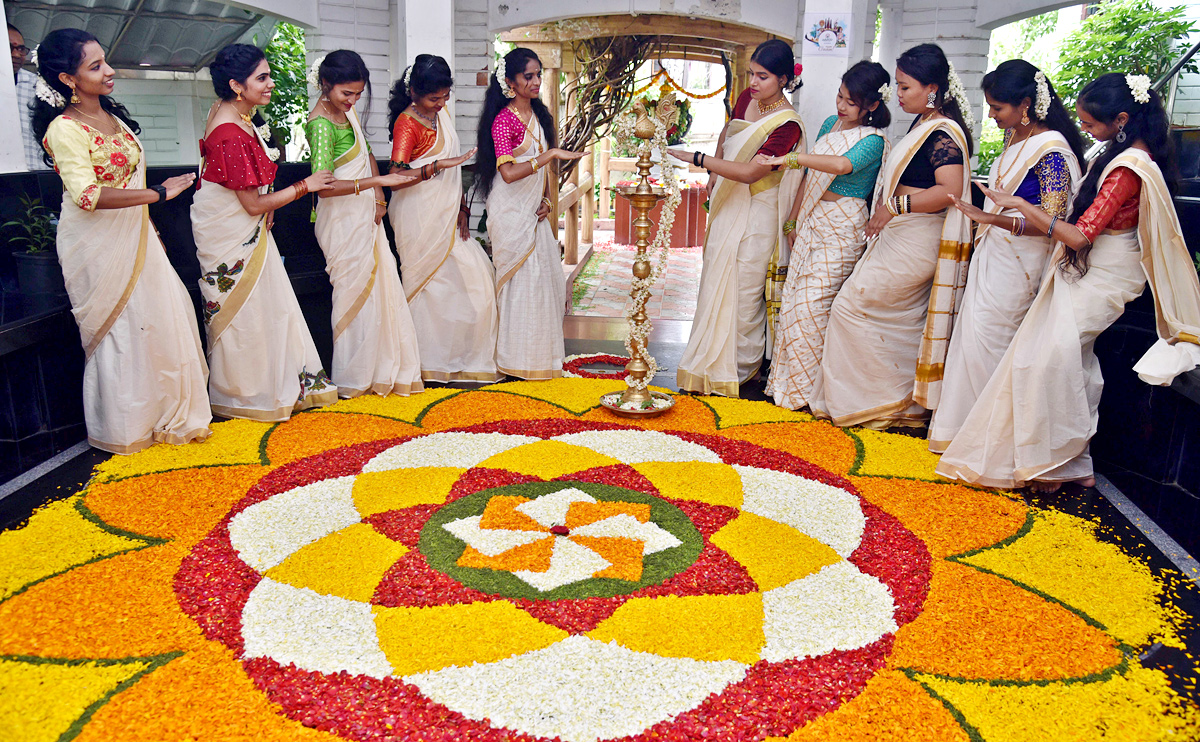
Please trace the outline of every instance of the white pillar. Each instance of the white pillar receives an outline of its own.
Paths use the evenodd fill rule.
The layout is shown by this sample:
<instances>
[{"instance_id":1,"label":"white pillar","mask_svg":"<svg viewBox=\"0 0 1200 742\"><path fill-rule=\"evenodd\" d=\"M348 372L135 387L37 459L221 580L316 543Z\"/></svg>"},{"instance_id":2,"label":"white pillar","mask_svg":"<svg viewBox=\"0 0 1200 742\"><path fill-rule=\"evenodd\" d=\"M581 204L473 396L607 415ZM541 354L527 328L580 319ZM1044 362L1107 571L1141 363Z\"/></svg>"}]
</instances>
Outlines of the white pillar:
<instances>
[{"instance_id":1,"label":"white pillar","mask_svg":"<svg viewBox=\"0 0 1200 742\"><path fill-rule=\"evenodd\" d=\"M401 69L409 64L420 54L431 54L443 57L454 70L454 2L447 0L397 0L397 5L403 4L405 10L403 50L401 49L402 62Z\"/></svg>"},{"instance_id":2,"label":"white pillar","mask_svg":"<svg viewBox=\"0 0 1200 742\"><path fill-rule=\"evenodd\" d=\"M795 48L797 58L803 65L803 85L797 109L803 119L810 147L824 119L836 112L836 97L841 84L841 78L849 66L863 58L862 53L869 38L865 38L868 10L872 4L869 0L824 0L819 7L819 12L824 15L845 17L851 37L844 55L820 55L813 53L813 44L803 39L812 24L806 24L804 14L800 16L796 33L797 44ZM807 6L817 12L814 3Z\"/></svg>"},{"instance_id":3,"label":"white pillar","mask_svg":"<svg viewBox=\"0 0 1200 742\"><path fill-rule=\"evenodd\" d=\"M24 146L20 126L14 76L6 70L0 74L0 130L16 134L0 138L0 172L22 172L27 170L24 154ZM2 3L0 3L0 21L7 23L6 16Z\"/></svg>"}]
</instances>

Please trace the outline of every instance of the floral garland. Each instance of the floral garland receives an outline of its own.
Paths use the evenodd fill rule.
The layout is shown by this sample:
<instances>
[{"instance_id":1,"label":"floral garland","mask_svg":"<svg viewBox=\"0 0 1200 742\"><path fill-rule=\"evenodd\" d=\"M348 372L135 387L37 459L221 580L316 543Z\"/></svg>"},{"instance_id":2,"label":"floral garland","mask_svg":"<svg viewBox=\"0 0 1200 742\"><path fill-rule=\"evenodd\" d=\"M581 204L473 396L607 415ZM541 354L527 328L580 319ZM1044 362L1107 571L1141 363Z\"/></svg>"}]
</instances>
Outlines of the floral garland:
<instances>
[{"instance_id":1,"label":"floral garland","mask_svg":"<svg viewBox=\"0 0 1200 742\"><path fill-rule=\"evenodd\" d=\"M642 305L649 299L652 288L665 270L669 253L670 236L677 208L682 200L682 193L675 168L671 166L667 153L667 134L668 126L659 116L651 116L655 133L651 140L639 140L639 152L650 154L657 149L660 158L663 187L666 195L656 233L646 252L647 258L652 264L651 274L645 280L634 277L631 283L631 295L625 311L625 317L629 328L625 343L626 351L633 357L633 348L635 340L639 343L641 351L639 355L649 369L642 380L635 381L632 376L626 376L626 382L629 387L641 390L648 388L658 369L657 361L648 350L650 326L649 322L638 325L633 321L634 307ZM621 146L630 146L637 113L631 112L617 119L614 133Z\"/></svg>"},{"instance_id":2,"label":"floral garland","mask_svg":"<svg viewBox=\"0 0 1200 742\"><path fill-rule=\"evenodd\" d=\"M563 360L563 376L573 378L608 379L618 378L619 371L610 373L589 371L583 367L587 365L600 363L623 367L632 360L628 357L605 354L581 354L569 356Z\"/></svg>"},{"instance_id":3,"label":"floral garland","mask_svg":"<svg viewBox=\"0 0 1200 742\"><path fill-rule=\"evenodd\" d=\"M186 447L159 446L102 463L83 492L40 509L23 527L0 533L0 725L13 739L300 739L583 740L625 738L633 742L786 738L841 741L1027 739L1031 728L1051 739L1194 739L1200 736L1200 707L1182 691L1195 679L1197 661L1179 650L1164 664L1149 647L1184 648L1183 575L1161 573L1137 556L1143 543L1126 544L1094 523L1002 493L959 486L934 477L934 458L920 440L868 430L842 430L758 401L680 397L671 418L620 422L594 400L622 384L612 380L561 379L345 401L279 424L239 420L217 423L208 442ZM450 575L474 569L470 585Z\"/></svg>"}]
</instances>

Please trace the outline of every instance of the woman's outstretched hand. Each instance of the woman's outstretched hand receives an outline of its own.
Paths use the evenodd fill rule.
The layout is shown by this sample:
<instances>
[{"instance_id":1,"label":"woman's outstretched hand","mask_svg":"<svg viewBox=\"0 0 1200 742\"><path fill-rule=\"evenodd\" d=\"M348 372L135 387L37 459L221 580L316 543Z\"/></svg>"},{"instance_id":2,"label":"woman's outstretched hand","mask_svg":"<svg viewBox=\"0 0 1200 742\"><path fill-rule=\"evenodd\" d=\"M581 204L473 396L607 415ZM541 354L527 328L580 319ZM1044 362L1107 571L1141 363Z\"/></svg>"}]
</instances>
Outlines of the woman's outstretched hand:
<instances>
[{"instance_id":1,"label":"woman's outstretched hand","mask_svg":"<svg viewBox=\"0 0 1200 742\"><path fill-rule=\"evenodd\" d=\"M953 206L968 218L975 222L983 224L991 223L991 218L993 215L987 213L970 203L961 200L952 193L949 197Z\"/></svg>"},{"instance_id":2,"label":"woman's outstretched hand","mask_svg":"<svg viewBox=\"0 0 1200 742\"><path fill-rule=\"evenodd\" d=\"M181 175L166 179L162 184L166 190L166 199L170 200L174 198L182 192L193 185L197 174L189 172Z\"/></svg>"}]
</instances>

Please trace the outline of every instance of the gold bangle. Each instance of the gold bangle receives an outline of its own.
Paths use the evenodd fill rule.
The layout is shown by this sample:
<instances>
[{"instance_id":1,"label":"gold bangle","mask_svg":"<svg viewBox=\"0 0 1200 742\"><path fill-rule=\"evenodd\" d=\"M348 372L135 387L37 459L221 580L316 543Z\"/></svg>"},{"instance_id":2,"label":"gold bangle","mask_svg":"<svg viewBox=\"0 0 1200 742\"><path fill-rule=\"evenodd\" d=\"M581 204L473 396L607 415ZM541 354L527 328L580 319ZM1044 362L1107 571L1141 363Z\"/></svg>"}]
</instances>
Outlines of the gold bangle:
<instances>
[{"instance_id":1,"label":"gold bangle","mask_svg":"<svg viewBox=\"0 0 1200 742\"><path fill-rule=\"evenodd\" d=\"M355 195L360 195L360 183L359 179L354 179L354 191Z\"/></svg>"},{"instance_id":2,"label":"gold bangle","mask_svg":"<svg viewBox=\"0 0 1200 742\"><path fill-rule=\"evenodd\" d=\"M545 196L542 199L542 203L544 203L548 208L552 208L553 204L550 198Z\"/></svg>"},{"instance_id":3,"label":"gold bangle","mask_svg":"<svg viewBox=\"0 0 1200 742\"><path fill-rule=\"evenodd\" d=\"M783 234L788 235L795 231L797 225L796 220L790 220L785 221L783 225Z\"/></svg>"},{"instance_id":4,"label":"gold bangle","mask_svg":"<svg viewBox=\"0 0 1200 742\"><path fill-rule=\"evenodd\" d=\"M376 199L375 202L378 205L387 207L387 202L383 200Z\"/></svg>"}]
</instances>

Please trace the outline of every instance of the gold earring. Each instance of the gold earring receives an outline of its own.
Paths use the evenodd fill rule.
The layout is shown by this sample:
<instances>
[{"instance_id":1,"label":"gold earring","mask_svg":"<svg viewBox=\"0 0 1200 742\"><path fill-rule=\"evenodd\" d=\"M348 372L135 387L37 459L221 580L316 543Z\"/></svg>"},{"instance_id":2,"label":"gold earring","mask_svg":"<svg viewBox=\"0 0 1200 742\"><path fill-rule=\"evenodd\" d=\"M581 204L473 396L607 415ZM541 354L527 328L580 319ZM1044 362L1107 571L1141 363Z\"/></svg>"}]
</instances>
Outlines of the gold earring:
<instances>
[{"instance_id":1,"label":"gold earring","mask_svg":"<svg viewBox=\"0 0 1200 742\"><path fill-rule=\"evenodd\" d=\"M72 92L70 100L71 104L79 104L81 101L77 94L74 86L71 87Z\"/></svg>"},{"instance_id":2,"label":"gold earring","mask_svg":"<svg viewBox=\"0 0 1200 742\"><path fill-rule=\"evenodd\" d=\"M242 98L241 91L237 91L237 96L236 100L240 103L243 99Z\"/></svg>"},{"instance_id":3,"label":"gold earring","mask_svg":"<svg viewBox=\"0 0 1200 742\"><path fill-rule=\"evenodd\" d=\"M1028 114L1028 110L1029 109L1025 108L1022 113L1021 123L1023 126L1027 126L1031 123Z\"/></svg>"}]
</instances>

